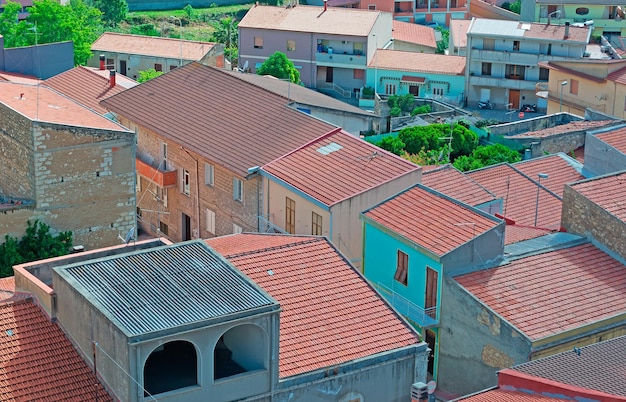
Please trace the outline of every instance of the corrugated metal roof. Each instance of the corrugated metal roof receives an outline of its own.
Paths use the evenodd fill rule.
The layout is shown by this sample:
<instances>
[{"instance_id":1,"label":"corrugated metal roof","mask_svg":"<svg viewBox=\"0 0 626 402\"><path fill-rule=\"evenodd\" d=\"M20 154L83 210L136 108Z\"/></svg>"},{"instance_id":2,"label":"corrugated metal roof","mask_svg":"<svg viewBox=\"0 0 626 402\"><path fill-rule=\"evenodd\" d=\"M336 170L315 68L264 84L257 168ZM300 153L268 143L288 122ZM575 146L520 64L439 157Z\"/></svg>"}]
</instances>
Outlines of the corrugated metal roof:
<instances>
[{"instance_id":1,"label":"corrugated metal roof","mask_svg":"<svg viewBox=\"0 0 626 402\"><path fill-rule=\"evenodd\" d=\"M207 247L203 242L195 241L155 249L145 250L64 267L55 267L56 272L71 283L76 289L129 337L167 329L211 319L225 315L277 304L271 297L219 255Z\"/></svg>"}]
</instances>

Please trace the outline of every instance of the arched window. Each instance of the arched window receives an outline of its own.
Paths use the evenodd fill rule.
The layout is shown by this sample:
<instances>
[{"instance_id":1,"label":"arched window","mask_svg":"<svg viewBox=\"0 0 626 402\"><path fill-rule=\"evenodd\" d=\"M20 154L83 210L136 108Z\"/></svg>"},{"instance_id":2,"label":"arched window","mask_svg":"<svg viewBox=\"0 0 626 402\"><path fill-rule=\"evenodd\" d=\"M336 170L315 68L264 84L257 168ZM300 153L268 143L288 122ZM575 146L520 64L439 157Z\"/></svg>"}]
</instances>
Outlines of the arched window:
<instances>
[{"instance_id":1,"label":"arched window","mask_svg":"<svg viewBox=\"0 0 626 402\"><path fill-rule=\"evenodd\" d=\"M197 356L195 347L190 342L184 341L173 341L162 345L156 348L149 356L144 366L144 396L153 395L186 387L198 384L197 365Z\"/></svg>"},{"instance_id":2,"label":"arched window","mask_svg":"<svg viewBox=\"0 0 626 402\"><path fill-rule=\"evenodd\" d=\"M269 353L268 348L269 346L265 334L261 328L254 325L246 324L232 328L222 335L218 341L214 349L214 379L216 380L250 371L265 369L265 362Z\"/></svg>"}]
</instances>

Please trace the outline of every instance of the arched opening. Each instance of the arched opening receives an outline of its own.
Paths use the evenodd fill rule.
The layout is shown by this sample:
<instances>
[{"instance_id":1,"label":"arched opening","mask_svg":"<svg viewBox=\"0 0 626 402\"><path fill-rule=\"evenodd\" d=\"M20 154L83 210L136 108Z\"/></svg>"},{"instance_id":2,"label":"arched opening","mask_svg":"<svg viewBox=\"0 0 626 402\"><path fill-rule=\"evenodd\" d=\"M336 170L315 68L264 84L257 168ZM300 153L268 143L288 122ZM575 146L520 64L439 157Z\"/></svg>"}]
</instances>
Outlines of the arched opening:
<instances>
[{"instance_id":1,"label":"arched opening","mask_svg":"<svg viewBox=\"0 0 626 402\"><path fill-rule=\"evenodd\" d=\"M218 341L214 349L214 379L216 380L250 371L264 369L265 367L266 356L268 356L268 345L265 334L262 329L254 325L245 324L235 327L223 334Z\"/></svg>"},{"instance_id":2,"label":"arched opening","mask_svg":"<svg viewBox=\"0 0 626 402\"><path fill-rule=\"evenodd\" d=\"M190 342L184 341L173 341L162 345L156 348L149 356L144 366L144 396L153 395L186 387L198 384L197 375L197 356L195 347Z\"/></svg>"}]
</instances>

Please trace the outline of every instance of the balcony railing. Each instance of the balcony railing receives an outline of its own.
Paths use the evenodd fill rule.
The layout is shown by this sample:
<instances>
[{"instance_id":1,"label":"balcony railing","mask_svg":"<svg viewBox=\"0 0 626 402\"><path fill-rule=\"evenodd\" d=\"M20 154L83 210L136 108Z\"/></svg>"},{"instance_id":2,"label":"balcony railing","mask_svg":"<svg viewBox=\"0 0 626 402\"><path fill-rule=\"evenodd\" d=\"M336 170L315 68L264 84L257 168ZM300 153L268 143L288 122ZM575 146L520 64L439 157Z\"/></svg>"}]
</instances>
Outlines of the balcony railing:
<instances>
[{"instance_id":1,"label":"balcony railing","mask_svg":"<svg viewBox=\"0 0 626 402\"><path fill-rule=\"evenodd\" d=\"M319 83L318 81L317 86L316 86L318 90L324 90L333 91L337 93L341 96L345 98L351 98L352 94L352 91L351 91L331 82L331 83L320 81Z\"/></svg>"},{"instance_id":2,"label":"balcony railing","mask_svg":"<svg viewBox=\"0 0 626 402\"><path fill-rule=\"evenodd\" d=\"M136 169L137 173L161 187L165 188L168 187L172 187L176 186L177 178L177 171L164 171L152 166L138 158L136 158Z\"/></svg>"},{"instance_id":3,"label":"balcony railing","mask_svg":"<svg viewBox=\"0 0 626 402\"><path fill-rule=\"evenodd\" d=\"M374 285L383 296L399 313L410 321L424 328L436 326L439 324L439 320L436 306L434 307L424 309L415 304L379 282L378 284Z\"/></svg>"},{"instance_id":4,"label":"balcony railing","mask_svg":"<svg viewBox=\"0 0 626 402\"><path fill-rule=\"evenodd\" d=\"M278 233L287 234L289 233L276 225L272 222L273 218L273 214L269 214L271 215L258 216L259 228L259 232L264 233Z\"/></svg>"},{"instance_id":5,"label":"balcony railing","mask_svg":"<svg viewBox=\"0 0 626 402\"><path fill-rule=\"evenodd\" d=\"M344 65L348 67L365 67L367 63L367 59L365 55L355 54L327 53L319 52L316 55L316 62L318 65L335 66L340 65Z\"/></svg>"}]
</instances>

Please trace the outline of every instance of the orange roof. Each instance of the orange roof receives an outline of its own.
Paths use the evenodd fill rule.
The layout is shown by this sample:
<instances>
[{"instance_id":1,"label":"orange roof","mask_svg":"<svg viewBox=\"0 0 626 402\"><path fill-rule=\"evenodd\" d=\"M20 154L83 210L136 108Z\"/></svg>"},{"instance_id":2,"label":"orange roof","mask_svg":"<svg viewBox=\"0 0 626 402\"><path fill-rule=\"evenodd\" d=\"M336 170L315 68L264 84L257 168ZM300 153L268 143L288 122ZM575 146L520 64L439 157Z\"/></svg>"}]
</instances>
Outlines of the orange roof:
<instances>
[{"instance_id":1,"label":"orange roof","mask_svg":"<svg viewBox=\"0 0 626 402\"><path fill-rule=\"evenodd\" d=\"M475 237L503 223L495 218L486 216L467 206L433 191L421 185L417 185L405 191L365 212L364 215L373 221L389 229L439 256L442 256L469 241ZM473 225L459 225L470 221Z\"/></svg>"},{"instance_id":2,"label":"orange roof","mask_svg":"<svg viewBox=\"0 0 626 402\"><path fill-rule=\"evenodd\" d=\"M283 310L280 319L279 372L281 378L288 377L363 358L375 354L419 344L419 338L409 325L398 316L369 284L337 251L325 238L312 238L263 234L240 234L223 239L207 239L207 244L214 248L279 302ZM264 248L265 240L258 237L282 237L293 240L289 243L278 240L274 248ZM249 244L258 244L259 248L255 250Z\"/></svg>"},{"instance_id":3,"label":"orange roof","mask_svg":"<svg viewBox=\"0 0 626 402\"><path fill-rule=\"evenodd\" d=\"M514 260L508 264L456 277L455 280L486 305L528 336L531 340L536 340L594 323L626 312L626 267L621 263L591 244L585 244L546 252Z\"/></svg>"},{"instance_id":4,"label":"orange roof","mask_svg":"<svg viewBox=\"0 0 626 402\"><path fill-rule=\"evenodd\" d=\"M626 67L617 70L607 75L607 80L613 81L620 84L626 84Z\"/></svg>"},{"instance_id":5,"label":"orange roof","mask_svg":"<svg viewBox=\"0 0 626 402\"><path fill-rule=\"evenodd\" d=\"M450 34L453 34L454 47L455 46L459 48L463 48L467 46L467 31L472 20L468 20L450 19Z\"/></svg>"},{"instance_id":6,"label":"orange roof","mask_svg":"<svg viewBox=\"0 0 626 402\"><path fill-rule=\"evenodd\" d=\"M0 325L2 332L0 339L0 401L32 401L36 400L61 401L79 401L94 400L96 388L98 401L114 401L95 378L92 371L82 359L56 323L51 322L30 299L10 303L0 303Z\"/></svg>"},{"instance_id":7,"label":"orange roof","mask_svg":"<svg viewBox=\"0 0 626 402\"><path fill-rule=\"evenodd\" d=\"M110 52L176 59L182 58L183 60L194 61L200 60L203 57L212 49L215 43L211 42L207 42L183 40L172 38L158 37L107 32L105 32L92 44L91 49L94 54L101 52Z\"/></svg>"},{"instance_id":8,"label":"orange roof","mask_svg":"<svg viewBox=\"0 0 626 402\"><path fill-rule=\"evenodd\" d=\"M533 226L515 225L516 224L509 225L507 224L505 228L505 245L508 245L535 238L554 232L555 231L547 229L532 227Z\"/></svg>"},{"instance_id":9,"label":"orange roof","mask_svg":"<svg viewBox=\"0 0 626 402\"><path fill-rule=\"evenodd\" d=\"M49 88L41 85L33 85L5 82L0 82L0 102L22 114L31 120L63 125L120 131L129 131L116 123L84 107Z\"/></svg>"},{"instance_id":10,"label":"orange roof","mask_svg":"<svg viewBox=\"0 0 626 402\"><path fill-rule=\"evenodd\" d=\"M419 166L373 145L340 129L336 129L301 147L263 166L263 170L326 205L330 206L355 196L368 190L409 173L421 170Z\"/></svg>"},{"instance_id":11,"label":"orange roof","mask_svg":"<svg viewBox=\"0 0 626 402\"><path fill-rule=\"evenodd\" d=\"M246 14L239 24L238 28L248 28L325 34L332 35L367 36L381 13L377 11L364 10L353 8L339 8L331 7L324 11L322 7L298 5L294 7L282 7L262 5L254 5Z\"/></svg>"},{"instance_id":12,"label":"orange roof","mask_svg":"<svg viewBox=\"0 0 626 402\"><path fill-rule=\"evenodd\" d=\"M0 74L0 80L26 84L30 84L35 85L42 81L37 78L38 77L8 72L1 71Z\"/></svg>"},{"instance_id":13,"label":"orange roof","mask_svg":"<svg viewBox=\"0 0 626 402\"><path fill-rule=\"evenodd\" d=\"M596 134L595 137L601 140L626 155L626 127L624 127L619 129L613 130L603 133Z\"/></svg>"},{"instance_id":14,"label":"orange roof","mask_svg":"<svg viewBox=\"0 0 626 402\"><path fill-rule=\"evenodd\" d=\"M422 183L423 184L451 197L469 205L475 206L495 200L496 198L493 194L451 165L445 165L436 169L432 169L423 172Z\"/></svg>"},{"instance_id":15,"label":"orange roof","mask_svg":"<svg viewBox=\"0 0 626 402\"><path fill-rule=\"evenodd\" d=\"M451 75L463 75L465 68L465 57L453 56L438 54L422 53L405 51L382 49L378 49L369 64L368 68L383 70L396 70L401 71Z\"/></svg>"},{"instance_id":16,"label":"orange roof","mask_svg":"<svg viewBox=\"0 0 626 402\"><path fill-rule=\"evenodd\" d=\"M503 210L502 215L513 220L518 224L525 225L534 225L536 208L538 204L537 226L550 229L556 229L560 228L561 210L561 199L556 195L548 191L542 186L539 190L539 200L537 204L537 183L532 179L507 163L504 163L465 173L471 178L486 188L498 197L503 199ZM542 185L545 179L541 180Z\"/></svg>"},{"instance_id":17,"label":"orange roof","mask_svg":"<svg viewBox=\"0 0 626 402\"><path fill-rule=\"evenodd\" d=\"M100 100L125 90L122 86L116 85L111 88L109 78L106 78L88 68L79 66L52 77L44 81L45 85L52 88L68 97L100 114L104 114L108 111L99 104ZM108 76L110 71L106 71Z\"/></svg>"},{"instance_id":18,"label":"orange roof","mask_svg":"<svg viewBox=\"0 0 626 402\"><path fill-rule=\"evenodd\" d=\"M103 100L102 104L109 109L171 141L175 142L222 166L243 176L247 176L249 168L263 165L333 130L335 126L312 117L288 106L284 97L238 78L222 70L192 62L158 77Z\"/></svg>"},{"instance_id":19,"label":"orange roof","mask_svg":"<svg viewBox=\"0 0 626 402\"><path fill-rule=\"evenodd\" d=\"M549 177L545 179L541 179L541 185L545 187L559 196L563 197L563 191L565 183L570 183L585 179L581 172L583 167L581 163L561 153L530 159L512 164L516 169L533 179L537 179L539 173L547 173Z\"/></svg>"},{"instance_id":20,"label":"orange roof","mask_svg":"<svg viewBox=\"0 0 626 402\"><path fill-rule=\"evenodd\" d=\"M13 276L0 279L0 302L4 300L9 299L14 296L15 290L15 286L14 277Z\"/></svg>"},{"instance_id":21,"label":"orange roof","mask_svg":"<svg viewBox=\"0 0 626 402\"><path fill-rule=\"evenodd\" d=\"M411 43L436 48L436 40L434 30L433 28L418 24L404 22L396 20L393 20L393 28L392 36L394 40Z\"/></svg>"},{"instance_id":22,"label":"orange roof","mask_svg":"<svg viewBox=\"0 0 626 402\"><path fill-rule=\"evenodd\" d=\"M623 201L626 194L626 173L622 172L571 184L571 186L574 190L619 219L626 222L626 203Z\"/></svg>"},{"instance_id":23,"label":"orange roof","mask_svg":"<svg viewBox=\"0 0 626 402\"><path fill-rule=\"evenodd\" d=\"M528 392L502 389L494 389L472 395L464 398L460 398L454 401L473 402L563 402L564 398L554 398L537 394L532 394Z\"/></svg>"}]
</instances>

